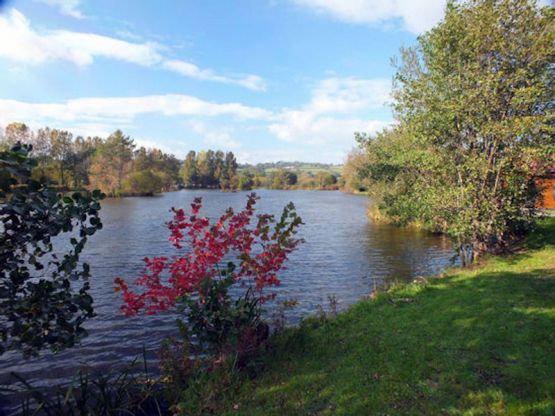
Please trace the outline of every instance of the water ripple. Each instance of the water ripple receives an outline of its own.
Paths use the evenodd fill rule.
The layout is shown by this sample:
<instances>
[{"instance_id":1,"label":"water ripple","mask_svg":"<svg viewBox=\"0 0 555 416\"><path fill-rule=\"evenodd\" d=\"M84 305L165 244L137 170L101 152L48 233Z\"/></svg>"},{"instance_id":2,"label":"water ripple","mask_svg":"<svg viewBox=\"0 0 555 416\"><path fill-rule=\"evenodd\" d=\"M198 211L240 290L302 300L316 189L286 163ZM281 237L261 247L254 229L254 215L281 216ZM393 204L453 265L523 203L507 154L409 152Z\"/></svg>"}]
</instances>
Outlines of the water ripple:
<instances>
[{"instance_id":1,"label":"water ripple","mask_svg":"<svg viewBox=\"0 0 555 416\"><path fill-rule=\"evenodd\" d=\"M176 335L175 314L167 313L156 316L125 318L117 311L121 300L113 293L113 282L116 275L131 279L142 271L142 258L146 256L171 254L171 247L167 240L168 232L164 224L171 216L169 209L173 206L187 208L195 196L203 196L206 212L210 217L219 216L228 205L238 209L244 205L247 193L223 193L215 191L179 191L152 198L127 198L104 201L101 213L104 229L90 239L83 259L90 263L93 276L91 283L97 317L86 324L90 334L80 346L55 355L47 353L36 359L24 360L16 353L4 354L0 359L0 383L7 383L9 372L15 371L30 379L45 385L67 381L83 363L101 369L116 366L141 354L144 346L151 360L155 359L157 348L164 337ZM435 273L448 265L452 252L447 241L443 238L415 230L406 230L384 225L373 225L366 218L368 198L335 192L287 191L260 190L259 212L278 213L287 202L293 201L305 224L299 234L307 241L291 257L286 270L281 274L282 284L279 290L281 298L296 298L300 306L292 312L291 318L295 323L303 316L314 312L318 305L326 303L328 296L334 295L343 308L371 292L377 283L409 280L419 275Z\"/></svg>"}]
</instances>

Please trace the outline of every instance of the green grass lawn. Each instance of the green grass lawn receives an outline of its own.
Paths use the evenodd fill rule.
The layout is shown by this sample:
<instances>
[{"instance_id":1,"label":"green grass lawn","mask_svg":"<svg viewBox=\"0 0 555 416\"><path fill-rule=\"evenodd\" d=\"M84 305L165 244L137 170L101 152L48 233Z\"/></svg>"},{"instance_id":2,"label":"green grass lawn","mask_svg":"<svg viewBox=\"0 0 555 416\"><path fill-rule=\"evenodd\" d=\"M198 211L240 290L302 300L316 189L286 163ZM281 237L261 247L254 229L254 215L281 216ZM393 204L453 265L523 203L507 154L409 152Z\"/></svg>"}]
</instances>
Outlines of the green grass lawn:
<instances>
[{"instance_id":1,"label":"green grass lawn","mask_svg":"<svg viewBox=\"0 0 555 416\"><path fill-rule=\"evenodd\" d=\"M555 217L543 222L540 230L533 235L517 254L486 259L472 270L453 270L427 282L400 286L371 300L359 302L334 318L309 320L299 327L285 332L273 340L272 350L264 357L265 369L253 380L240 375L226 391L216 393L209 407L212 412L219 414L252 415L442 415L503 415L508 414L555 415Z\"/></svg>"}]
</instances>

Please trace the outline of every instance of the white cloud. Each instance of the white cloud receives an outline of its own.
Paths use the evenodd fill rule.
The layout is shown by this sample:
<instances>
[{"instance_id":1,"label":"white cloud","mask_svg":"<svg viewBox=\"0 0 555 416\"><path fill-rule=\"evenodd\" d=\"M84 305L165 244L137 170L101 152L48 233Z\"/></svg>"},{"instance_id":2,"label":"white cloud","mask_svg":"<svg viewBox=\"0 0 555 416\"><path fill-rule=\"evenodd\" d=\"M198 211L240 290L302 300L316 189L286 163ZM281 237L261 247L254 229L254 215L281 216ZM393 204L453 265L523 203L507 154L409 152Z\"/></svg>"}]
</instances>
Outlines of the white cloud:
<instances>
[{"instance_id":1,"label":"white cloud","mask_svg":"<svg viewBox=\"0 0 555 416\"><path fill-rule=\"evenodd\" d=\"M47 37L48 41L52 42L52 49L59 49L63 50L63 54L60 59L65 59L70 61L77 65L84 66L89 65L93 62L95 57L102 57L114 59L145 66L154 66L163 60L159 52L161 48L158 44L152 42L142 43L133 43L105 36L89 33L83 33L64 31L58 31Z\"/></svg>"},{"instance_id":2,"label":"white cloud","mask_svg":"<svg viewBox=\"0 0 555 416\"><path fill-rule=\"evenodd\" d=\"M24 121L34 128L47 125L70 130L76 134L106 136L118 127L134 133L141 140L141 132L137 130L138 119L142 116L151 114L166 117L186 117L185 125L203 141L191 147L208 147L234 150L243 161L297 160L339 162L353 145L353 135L354 131L375 132L390 124L383 120L384 104L389 98L390 81L335 77L322 80L312 90L311 98L304 106L272 112L263 108L236 103L217 103L205 101L193 96L173 94L130 97L89 97L50 103L32 103L0 98L0 126L15 121ZM182 156L189 146L180 141L171 141L171 148ZM243 138L234 136L237 130L247 135L251 144L247 147ZM222 125L220 119L214 120L208 118L219 116L233 117ZM139 144L152 145L158 142L143 137ZM236 124L237 121L254 120L255 124ZM161 137L161 145L170 143Z\"/></svg>"},{"instance_id":3,"label":"white cloud","mask_svg":"<svg viewBox=\"0 0 555 416\"><path fill-rule=\"evenodd\" d=\"M253 90L264 91L266 88L264 80L260 77L255 75L241 75L236 77L224 76L220 75L209 69L202 69L191 63L179 60L167 60L163 63L163 67L167 69L188 77L203 80L238 85Z\"/></svg>"},{"instance_id":4,"label":"white cloud","mask_svg":"<svg viewBox=\"0 0 555 416\"><path fill-rule=\"evenodd\" d=\"M342 148L345 143L352 143L354 132L366 132L371 134L377 132L390 124L390 122L379 120L367 120L360 118L353 118L345 119L330 117L321 117L317 118L305 117L297 117L297 114L292 115L288 113L284 115L281 123L270 125L269 130L280 139L289 142L301 142L305 144L322 145L335 145Z\"/></svg>"},{"instance_id":5,"label":"white cloud","mask_svg":"<svg viewBox=\"0 0 555 416\"><path fill-rule=\"evenodd\" d=\"M343 21L362 24L375 24L386 23L395 19L399 19L403 22L404 28L414 33L421 33L429 29L439 22L443 15L446 0L343 0L339 1L335 0L291 0L299 5L307 7L319 13L327 14Z\"/></svg>"},{"instance_id":6,"label":"white cloud","mask_svg":"<svg viewBox=\"0 0 555 416\"><path fill-rule=\"evenodd\" d=\"M137 147L144 147L147 149L157 149L161 150L166 153L175 155L179 157L183 157L186 153L182 150L183 145L176 149L176 146L171 146L167 144L163 143L158 139L146 138L136 138L138 139L133 138L134 142ZM169 142L175 143L179 143L179 140L170 140Z\"/></svg>"},{"instance_id":7,"label":"white cloud","mask_svg":"<svg viewBox=\"0 0 555 416\"><path fill-rule=\"evenodd\" d=\"M116 33L120 38L138 42L143 40L142 36L141 36L136 33L131 32L130 30L118 30Z\"/></svg>"},{"instance_id":8,"label":"white cloud","mask_svg":"<svg viewBox=\"0 0 555 416\"><path fill-rule=\"evenodd\" d=\"M131 125L121 125L115 126L107 123L97 122L79 122L69 126L64 122L59 122L53 121L54 124L48 123L41 123L39 124L33 123L32 128L39 128L47 125L52 128L56 128L64 130L70 130L75 136L92 137L107 137L117 129L127 130L125 129Z\"/></svg>"},{"instance_id":9,"label":"white cloud","mask_svg":"<svg viewBox=\"0 0 555 416\"><path fill-rule=\"evenodd\" d=\"M192 130L203 138L204 143L210 147L214 147L223 150L236 149L242 146L240 143L232 137L232 130L229 126L225 127L220 127L208 125L202 121L198 120L194 120L189 123Z\"/></svg>"},{"instance_id":10,"label":"white cloud","mask_svg":"<svg viewBox=\"0 0 555 416\"><path fill-rule=\"evenodd\" d=\"M4 15L0 15L0 39L9 40L0 42L0 57L24 64L39 64L49 61L66 61L79 66L86 66L92 64L96 58L101 57L127 62L147 67L162 68L193 79L236 85L253 90L265 90L265 85L263 79L256 75L222 75L211 69L203 69L191 63L182 60L168 59L163 55L164 47L156 42L149 42L137 43L92 33L85 33L61 30L39 33L32 28L29 20L15 8Z\"/></svg>"},{"instance_id":11,"label":"white cloud","mask_svg":"<svg viewBox=\"0 0 555 416\"><path fill-rule=\"evenodd\" d=\"M315 114L336 113L347 113L360 110L381 108L385 106L390 99L391 85L391 81L386 79L371 79L339 78L335 77L322 80L319 84L313 91L311 101L305 109Z\"/></svg>"},{"instance_id":12,"label":"white cloud","mask_svg":"<svg viewBox=\"0 0 555 416\"><path fill-rule=\"evenodd\" d=\"M79 66L85 66L91 64L96 57L107 57L146 66L152 66L163 60L159 52L160 47L154 43L133 43L105 36L89 33L83 33L64 31L56 31L40 34L32 28L28 19L19 11L12 9L6 15L0 16L0 38L10 40L0 43L0 56L17 62L39 64L48 61L62 60L67 61Z\"/></svg>"},{"instance_id":13,"label":"white cloud","mask_svg":"<svg viewBox=\"0 0 555 416\"><path fill-rule=\"evenodd\" d=\"M284 110L276 117L277 121L269 125L269 129L275 136L284 141L316 145L335 145L341 147L346 143L351 143L354 131L375 132L390 124L385 121L368 119L356 115L362 112L383 109L390 97L391 81L379 79L374 80L347 78L329 78L320 82L313 91L311 101L300 109L292 109Z\"/></svg>"},{"instance_id":14,"label":"white cloud","mask_svg":"<svg viewBox=\"0 0 555 416\"><path fill-rule=\"evenodd\" d=\"M218 116L225 115L232 116L242 119L266 119L270 117L271 113L261 108L248 106L238 103L216 103L208 102L192 96L175 95L158 95L131 97L80 98L58 103L31 103L6 99L0 99L0 124L4 125L10 122L19 120L24 121L32 125L39 125L65 124L67 129L74 125L106 126L112 126L118 128L124 125L131 125L137 116L145 114L160 114L166 116Z\"/></svg>"},{"instance_id":15,"label":"white cloud","mask_svg":"<svg viewBox=\"0 0 555 416\"><path fill-rule=\"evenodd\" d=\"M58 9L60 13L77 19L81 19L86 18L79 9L80 7L81 0L34 0L37 2L43 3Z\"/></svg>"}]
</instances>

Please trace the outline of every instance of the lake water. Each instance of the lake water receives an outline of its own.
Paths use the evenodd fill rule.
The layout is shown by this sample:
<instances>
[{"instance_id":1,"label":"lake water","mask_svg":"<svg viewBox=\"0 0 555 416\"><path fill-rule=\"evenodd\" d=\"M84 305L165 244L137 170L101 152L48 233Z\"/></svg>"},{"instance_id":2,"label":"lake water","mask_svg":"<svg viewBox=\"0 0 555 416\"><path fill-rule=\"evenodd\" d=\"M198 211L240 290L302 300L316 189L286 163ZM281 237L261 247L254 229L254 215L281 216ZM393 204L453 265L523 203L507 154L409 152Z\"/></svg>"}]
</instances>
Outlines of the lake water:
<instances>
[{"instance_id":1,"label":"lake water","mask_svg":"<svg viewBox=\"0 0 555 416\"><path fill-rule=\"evenodd\" d=\"M448 266L453 253L449 243L445 238L412 229L400 229L392 226L372 224L367 217L368 201L366 197L336 192L259 190L258 212L279 214L286 203L293 201L305 224L299 233L306 241L290 259L286 270L281 273L282 284L279 289L280 299L295 298L300 303L290 316L293 322L317 310L318 305L326 305L328 296L336 296L340 307L344 307L370 294L374 287L394 281L408 281L419 275L433 274ZM172 254L173 249L167 240L169 233L164 223L171 218L171 206L188 208L194 196L203 196L203 212L210 217L218 216L229 206L239 210L246 202L246 192L224 193L218 191L188 190L169 193L150 198L133 198L111 199L103 201L101 215L105 227L90 239L83 258L90 263L93 277L91 283L97 317L86 324L90 334L80 346L57 355L45 354L40 358L25 361L17 354L0 355L0 383L7 383L9 371L15 371L34 382L52 385L71 377L81 365L89 365L99 369L112 367L141 354L144 345L150 358L154 358L161 340L165 337L177 334L172 313L154 316L126 318L119 313L120 298L113 291L115 277L121 276L129 280L141 273L144 256Z\"/></svg>"}]
</instances>

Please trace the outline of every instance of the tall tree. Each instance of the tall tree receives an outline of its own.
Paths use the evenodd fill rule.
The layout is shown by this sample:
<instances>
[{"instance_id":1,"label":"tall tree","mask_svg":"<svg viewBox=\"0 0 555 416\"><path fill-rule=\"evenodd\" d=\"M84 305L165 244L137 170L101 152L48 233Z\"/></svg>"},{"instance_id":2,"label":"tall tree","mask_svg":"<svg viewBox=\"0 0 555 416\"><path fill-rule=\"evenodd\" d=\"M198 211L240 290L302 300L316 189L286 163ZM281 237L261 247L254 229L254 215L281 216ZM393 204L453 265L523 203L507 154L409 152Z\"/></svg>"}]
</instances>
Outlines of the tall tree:
<instances>
[{"instance_id":1,"label":"tall tree","mask_svg":"<svg viewBox=\"0 0 555 416\"><path fill-rule=\"evenodd\" d=\"M211 150L199 152L197 162L200 186L205 187L214 187L217 183L215 176L215 170L216 166L215 159L215 152Z\"/></svg>"},{"instance_id":2,"label":"tall tree","mask_svg":"<svg viewBox=\"0 0 555 416\"><path fill-rule=\"evenodd\" d=\"M51 160L52 149L50 137L51 133L51 129L47 127L38 130L34 135L32 141L32 150L31 155L37 162L37 169L39 172L39 176L46 179L48 165L50 164Z\"/></svg>"},{"instance_id":3,"label":"tall tree","mask_svg":"<svg viewBox=\"0 0 555 416\"><path fill-rule=\"evenodd\" d=\"M140 171L149 169L153 169L153 165L150 153L145 147L142 146L134 152L134 159L133 166L134 170Z\"/></svg>"},{"instance_id":4,"label":"tall tree","mask_svg":"<svg viewBox=\"0 0 555 416\"><path fill-rule=\"evenodd\" d=\"M125 136L119 129L107 138L105 142L100 143L97 147L91 166L91 185L112 196L117 195L121 192L124 178L132 169L133 151L135 146L133 140Z\"/></svg>"},{"instance_id":5,"label":"tall tree","mask_svg":"<svg viewBox=\"0 0 555 416\"><path fill-rule=\"evenodd\" d=\"M175 155L171 154L164 153L162 163L163 171L167 176L167 179L165 183L163 179L163 185L166 191L174 188L182 183L182 180L180 176L180 172L182 164L181 162Z\"/></svg>"},{"instance_id":6,"label":"tall tree","mask_svg":"<svg viewBox=\"0 0 555 416\"><path fill-rule=\"evenodd\" d=\"M73 137L71 132L54 129L50 131L50 147L51 156L57 165L59 183L62 187L66 187L68 184L68 172L73 166L74 151L73 150Z\"/></svg>"},{"instance_id":7,"label":"tall tree","mask_svg":"<svg viewBox=\"0 0 555 416\"><path fill-rule=\"evenodd\" d=\"M238 165L234 154L230 151L225 154L225 158L223 170L223 178L227 183L229 188L234 188L233 184L238 185L238 180L235 180L237 175L237 169Z\"/></svg>"},{"instance_id":8,"label":"tall tree","mask_svg":"<svg viewBox=\"0 0 555 416\"><path fill-rule=\"evenodd\" d=\"M184 161L182 168L182 177L183 183L185 187L193 187L197 186L198 180L199 179L198 174L196 153L193 151L189 151Z\"/></svg>"},{"instance_id":9,"label":"tall tree","mask_svg":"<svg viewBox=\"0 0 555 416\"><path fill-rule=\"evenodd\" d=\"M32 137L32 132L26 124L21 122L12 122L5 127L3 139L5 146L12 146L18 142L26 144L30 144Z\"/></svg>"},{"instance_id":10,"label":"tall tree","mask_svg":"<svg viewBox=\"0 0 555 416\"><path fill-rule=\"evenodd\" d=\"M89 138L85 139L79 135L75 140L73 145L74 151L71 160L72 170L75 188L80 188L89 184L89 175L91 160L96 150L96 145L94 139Z\"/></svg>"},{"instance_id":11,"label":"tall tree","mask_svg":"<svg viewBox=\"0 0 555 416\"><path fill-rule=\"evenodd\" d=\"M367 141L374 159L371 170L384 180L395 184L401 174L411 182L404 193L390 194L401 220L416 220L433 229L442 229L451 235L465 260L470 261L474 254L503 249L515 237L526 231L534 220L537 194L531 185L533 177L554 159L554 144L555 26L555 10L551 7L539 8L533 0L470 0L462 3L448 2L444 20L420 38L417 47L403 50L395 79L394 94L394 108L398 126L393 133L398 147L383 144L389 149L385 152Z\"/></svg>"},{"instance_id":12,"label":"tall tree","mask_svg":"<svg viewBox=\"0 0 555 416\"><path fill-rule=\"evenodd\" d=\"M226 174L224 160L225 155L223 151L217 150L214 154L214 180L215 184L219 184L227 179Z\"/></svg>"}]
</instances>

